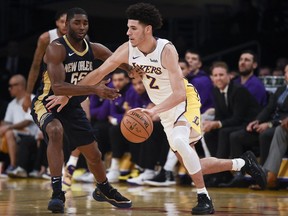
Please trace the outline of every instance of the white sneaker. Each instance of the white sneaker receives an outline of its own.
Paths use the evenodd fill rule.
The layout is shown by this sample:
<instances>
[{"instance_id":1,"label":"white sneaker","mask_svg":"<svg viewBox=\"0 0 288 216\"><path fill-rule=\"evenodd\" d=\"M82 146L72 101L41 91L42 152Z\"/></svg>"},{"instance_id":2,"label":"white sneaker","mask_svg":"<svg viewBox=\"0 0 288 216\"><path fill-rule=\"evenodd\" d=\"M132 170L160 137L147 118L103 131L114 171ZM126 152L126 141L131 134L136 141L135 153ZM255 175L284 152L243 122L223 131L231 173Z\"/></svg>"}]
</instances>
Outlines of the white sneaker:
<instances>
[{"instance_id":1,"label":"white sneaker","mask_svg":"<svg viewBox=\"0 0 288 216\"><path fill-rule=\"evenodd\" d=\"M95 181L94 175L90 172L85 172L87 173L84 173L81 177L82 182L87 183L94 183Z\"/></svg>"},{"instance_id":2,"label":"white sneaker","mask_svg":"<svg viewBox=\"0 0 288 216\"><path fill-rule=\"evenodd\" d=\"M35 170L34 170L29 173L29 177L34 178L40 178L41 176L39 171Z\"/></svg>"},{"instance_id":3,"label":"white sneaker","mask_svg":"<svg viewBox=\"0 0 288 216\"><path fill-rule=\"evenodd\" d=\"M27 178L28 176L27 172L26 171L26 170L21 167L17 166L19 167L17 167L12 171L8 173L8 176L12 178Z\"/></svg>"},{"instance_id":4,"label":"white sneaker","mask_svg":"<svg viewBox=\"0 0 288 216\"><path fill-rule=\"evenodd\" d=\"M109 170L109 171L106 175L107 178L110 183L115 183L119 182L120 171L118 170Z\"/></svg>"},{"instance_id":5,"label":"white sneaker","mask_svg":"<svg viewBox=\"0 0 288 216\"><path fill-rule=\"evenodd\" d=\"M129 179L127 179L127 182L131 184L138 185L142 185L146 184L144 182L145 180L149 180L155 177L155 172L147 171L149 172L145 171L142 173L137 177Z\"/></svg>"},{"instance_id":6,"label":"white sneaker","mask_svg":"<svg viewBox=\"0 0 288 216\"><path fill-rule=\"evenodd\" d=\"M77 182L92 183L96 182L95 181L95 180L94 176L91 172L87 171L86 172L79 176L76 176L72 178Z\"/></svg>"}]
</instances>

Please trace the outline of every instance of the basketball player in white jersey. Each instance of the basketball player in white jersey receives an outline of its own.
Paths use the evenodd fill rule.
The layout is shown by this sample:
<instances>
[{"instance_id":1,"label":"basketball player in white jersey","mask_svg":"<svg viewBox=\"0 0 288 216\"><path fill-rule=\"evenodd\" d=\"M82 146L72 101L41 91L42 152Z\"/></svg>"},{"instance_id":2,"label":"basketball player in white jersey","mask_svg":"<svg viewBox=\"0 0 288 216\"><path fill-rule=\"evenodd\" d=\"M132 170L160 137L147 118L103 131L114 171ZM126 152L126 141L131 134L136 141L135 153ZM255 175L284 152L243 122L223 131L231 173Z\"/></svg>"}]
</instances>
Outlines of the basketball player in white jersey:
<instances>
[{"instance_id":1,"label":"basketball player in white jersey","mask_svg":"<svg viewBox=\"0 0 288 216\"><path fill-rule=\"evenodd\" d=\"M66 15L67 15L65 11L59 11L55 16L55 23L57 28L48 31L43 33L39 36L36 49L34 55L32 64L29 72L26 90L26 95L22 106L25 112L31 107L31 95L33 91L36 82L39 75L40 67L40 65L46 49L49 44L50 43L54 40L65 35L67 31L65 25L66 19Z\"/></svg>"},{"instance_id":2,"label":"basketball player in white jersey","mask_svg":"<svg viewBox=\"0 0 288 216\"><path fill-rule=\"evenodd\" d=\"M141 76L149 97L155 105L152 109L140 109L152 116L159 114L171 148L188 171L196 187L198 198L198 202L196 206L192 208L192 214L214 214L214 208L211 200L204 183L203 174L208 174L231 170L244 170L263 186L266 184L265 175L252 152L247 152L240 158L231 160L229 159L205 158L200 160L193 145L201 139L200 116L200 99L196 89L183 78L182 72L178 64L178 55L176 49L168 40L153 37L153 30L160 28L162 24L162 19L160 13L153 5L144 3L137 3L129 7L126 12L128 20L128 29L127 33L129 41L120 46L101 66L86 76L78 85L92 85L98 83L109 73L116 69L122 63L131 65L137 69L130 73L131 77ZM47 105L48 109L60 104L58 111L68 102L68 96L50 96L51 101ZM219 122L219 129L221 126L221 122Z\"/></svg>"}]
</instances>

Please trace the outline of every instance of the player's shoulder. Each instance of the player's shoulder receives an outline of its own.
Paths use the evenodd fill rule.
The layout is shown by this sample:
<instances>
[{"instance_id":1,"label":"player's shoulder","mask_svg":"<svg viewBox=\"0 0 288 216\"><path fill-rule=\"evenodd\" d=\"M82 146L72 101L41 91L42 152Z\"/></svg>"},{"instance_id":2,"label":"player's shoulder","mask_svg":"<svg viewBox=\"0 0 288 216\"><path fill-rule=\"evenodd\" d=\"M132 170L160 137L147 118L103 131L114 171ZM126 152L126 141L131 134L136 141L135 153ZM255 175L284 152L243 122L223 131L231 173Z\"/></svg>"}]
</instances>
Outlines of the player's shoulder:
<instances>
[{"instance_id":1,"label":"player's shoulder","mask_svg":"<svg viewBox=\"0 0 288 216\"><path fill-rule=\"evenodd\" d=\"M45 44L49 44L50 40L50 36L48 31L47 31L43 33L39 36L38 41L41 43Z\"/></svg>"}]
</instances>

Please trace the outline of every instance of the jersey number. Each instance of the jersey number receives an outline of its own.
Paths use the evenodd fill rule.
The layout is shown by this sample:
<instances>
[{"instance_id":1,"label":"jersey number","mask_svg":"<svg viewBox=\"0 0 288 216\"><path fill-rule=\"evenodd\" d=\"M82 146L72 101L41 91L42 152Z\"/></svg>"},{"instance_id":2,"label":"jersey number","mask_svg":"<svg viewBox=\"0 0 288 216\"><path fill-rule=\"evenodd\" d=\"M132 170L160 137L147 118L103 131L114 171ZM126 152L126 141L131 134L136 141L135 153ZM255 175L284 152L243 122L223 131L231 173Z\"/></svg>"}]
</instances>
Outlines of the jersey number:
<instances>
[{"instance_id":1,"label":"jersey number","mask_svg":"<svg viewBox=\"0 0 288 216\"><path fill-rule=\"evenodd\" d=\"M76 72L72 74L71 77L71 83L75 85L87 75L87 72L83 72L79 73L80 72Z\"/></svg>"},{"instance_id":2,"label":"jersey number","mask_svg":"<svg viewBox=\"0 0 288 216\"><path fill-rule=\"evenodd\" d=\"M148 75L146 75L147 79L151 80L149 85L151 89L159 89L159 87L160 86L156 85L155 81L156 83L156 78L152 77Z\"/></svg>"}]
</instances>

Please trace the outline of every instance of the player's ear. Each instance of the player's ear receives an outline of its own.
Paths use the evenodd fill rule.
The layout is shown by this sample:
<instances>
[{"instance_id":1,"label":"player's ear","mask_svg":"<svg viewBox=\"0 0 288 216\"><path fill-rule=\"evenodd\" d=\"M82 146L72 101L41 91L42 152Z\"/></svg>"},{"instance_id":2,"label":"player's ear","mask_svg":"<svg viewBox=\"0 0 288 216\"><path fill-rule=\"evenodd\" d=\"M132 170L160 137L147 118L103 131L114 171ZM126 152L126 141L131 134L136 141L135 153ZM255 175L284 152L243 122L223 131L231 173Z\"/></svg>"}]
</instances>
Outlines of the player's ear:
<instances>
[{"instance_id":1,"label":"player's ear","mask_svg":"<svg viewBox=\"0 0 288 216\"><path fill-rule=\"evenodd\" d=\"M146 33L150 33L151 32L152 34L152 26L151 25L147 25L145 28Z\"/></svg>"}]
</instances>

